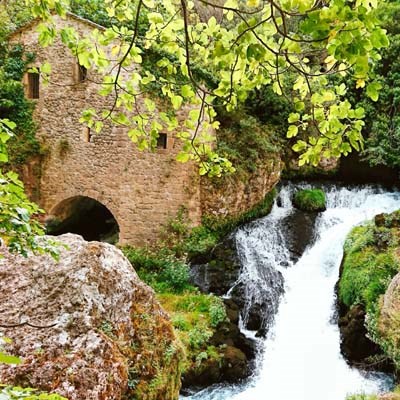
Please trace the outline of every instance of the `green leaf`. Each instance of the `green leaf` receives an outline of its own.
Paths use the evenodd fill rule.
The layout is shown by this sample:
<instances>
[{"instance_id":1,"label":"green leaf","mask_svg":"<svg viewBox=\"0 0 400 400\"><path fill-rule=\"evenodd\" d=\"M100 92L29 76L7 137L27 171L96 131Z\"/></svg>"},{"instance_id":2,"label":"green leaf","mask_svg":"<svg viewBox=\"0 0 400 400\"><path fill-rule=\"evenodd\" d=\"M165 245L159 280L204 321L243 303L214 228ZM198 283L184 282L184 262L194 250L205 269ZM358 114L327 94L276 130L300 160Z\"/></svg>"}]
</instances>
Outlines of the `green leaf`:
<instances>
[{"instance_id":1,"label":"green leaf","mask_svg":"<svg viewBox=\"0 0 400 400\"><path fill-rule=\"evenodd\" d=\"M190 155L188 153L184 152L181 152L177 154L176 159L178 162L185 163L190 160Z\"/></svg>"},{"instance_id":2,"label":"green leaf","mask_svg":"<svg viewBox=\"0 0 400 400\"><path fill-rule=\"evenodd\" d=\"M46 62L41 65L41 71L43 74L50 75L51 73L51 65L47 62Z\"/></svg>"},{"instance_id":3,"label":"green leaf","mask_svg":"<svg viewBox=\"0 0 400 400\"><path fill-rule=\"evenodd\" d=\"M382 86L379 82L374 81L367 85L367 87L366 92L368 96L372 100L376 102L378 100L379 96L379 91L381 90Z\"/></svg>"},{"instance_id":4,"label":"green leaf","mask_svg":"<svg viewBox=\"0 0 400 400\"><path fill-rule=\"evenodd\" d=\"M186 98L191 98L195 96L195 94L190 85L184 85L183 87L182 85L181 92L182 96Z\"/></svg>"},{"instance_id":5,"label":"green leaf","mask_svg":"<svg viewBox=\"0 0 400 400\"><path fill-rule=\"evenodd\" d=\"M154 101L150 100L149 98L145 98L144 100L145 106L146 104L147 109L150 113L155 111L154 110L156 109L156 105L155 105Z\"/></svg>"},{"instance_id":6,"label":"green leaf","mask_svg":"<svg viewBox=\"0 0 400 400\"><path fill-rule=\"evenodd\" d=\"M13 364L19 364L21 363L21 359L15 356L10 355L3 353L5 352L0 351L0 363Z\"/></svg>"},{"instance_id":7,"label":"green leaf","mask_svg":"<svg viewBox=\"0 0 400 400\"><path fill-rule=\"evenodd\" d=\"M174 109L177 110L181 107L183 100L183 98L181 96L177 95L172 95L171 99L171 103L172 103Z\"/></svg>"},{"instance_id":8,"label":"green leaf","mask_svg":"<svg viewBox=\"0 0 400 400\"><path fill-rule=\"evenodd\" d=\"M289 115L288 122L292 124L293 123L298 122L300 119L300 114L298 113L292 113Z\"/></svg>"},{"instance_id":9,"label":"green leaf","mask_svg":"<svg viewBox=\"0 0 400 400\"><path fill-rule=\"evenodd\" d=\"M290 138L297 136L298 132L298 127L295 125L290 125L287 132L287 137Z\"/></svg>"}]
</instances>

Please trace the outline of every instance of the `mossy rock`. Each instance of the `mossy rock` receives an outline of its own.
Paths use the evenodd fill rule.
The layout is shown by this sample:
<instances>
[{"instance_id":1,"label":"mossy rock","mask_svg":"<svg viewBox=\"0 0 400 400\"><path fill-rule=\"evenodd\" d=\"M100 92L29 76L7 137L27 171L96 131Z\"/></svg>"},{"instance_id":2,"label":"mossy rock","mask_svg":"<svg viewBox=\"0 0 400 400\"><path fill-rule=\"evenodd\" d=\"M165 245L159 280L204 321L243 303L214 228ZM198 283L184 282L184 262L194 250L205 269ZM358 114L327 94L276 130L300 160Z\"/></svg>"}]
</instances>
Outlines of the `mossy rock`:
<instances>
[{"instance_id":1,"label":"mossy rock","mask_svg":"<svg viewBox=\"0 0 400 400\"><path fill-rule=\"evenodd\" d=\"M293 203L295 207L303 211L313 211L313 212L326 210L326 197L324 192L320 189L304 189L296 192L293 199Z\"/></svg>"},{"instance_id":2,"label":"mossy rock","mask_svg":"<svg viewBox=\"0 0 400 400\"><path fill-rule=\"evenodd\" d=\"M379 214L373 220L353 229L346 239L344 247L344 258L342 263L341 274L338 286L338 298L341 304L348 308L361 307L367 312L364 324L368 332L366 336L380 347L380 351L385 355L386 361L379 365L374 361L375 367L384 369L388 366L395 367L396 372L400 372L400 255L400 240L399 211L389 214ZM397 397L379 397L379 399L391 399ZM361 338L358 342L359 344L366 338ZM344 332L341 325L341 332Z\"/></svg>"}]
</instances>

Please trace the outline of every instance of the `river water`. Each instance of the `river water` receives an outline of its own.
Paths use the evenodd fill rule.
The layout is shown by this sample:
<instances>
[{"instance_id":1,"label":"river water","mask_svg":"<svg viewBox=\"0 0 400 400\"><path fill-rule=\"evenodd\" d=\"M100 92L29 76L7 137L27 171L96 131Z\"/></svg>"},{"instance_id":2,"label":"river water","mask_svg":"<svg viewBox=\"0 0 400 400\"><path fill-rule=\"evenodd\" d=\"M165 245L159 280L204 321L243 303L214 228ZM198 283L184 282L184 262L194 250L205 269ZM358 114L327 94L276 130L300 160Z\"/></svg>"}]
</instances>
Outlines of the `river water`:
<instances>
[{"instance_id":1,"label":"river water","mask_svg":"<svg viewBox=\"0 0 400 400\"><path fill-rule=\"evenodd\" d=\"M315 225L314 239L299 260L293 264L289 262L289 251L281 233L280 224L293 210L291 199L297 185L289 184L281 188L279 198L269 215L240 229L236 234L237 248L241 261L242 269L239 281L245 285L249 308L261 291L275 290L264 278L278 271L284 276L285 294L281 297L275 318L265 339L259 339L259 350L254 374L247 382L236 385L217 385L182 399L201 400L344 400L349 393L374 393L386 390L391 386L391 379L383 374L367 374L348 366L340 353L340 336L335 317L335 285L338 279L344 240L351 228L383 212L390 212L400 208L400 194L371 186L355 187L341 187L333 185L324 187L327 194L327 210L318 216Z\"/></svg>"}]
</instances>

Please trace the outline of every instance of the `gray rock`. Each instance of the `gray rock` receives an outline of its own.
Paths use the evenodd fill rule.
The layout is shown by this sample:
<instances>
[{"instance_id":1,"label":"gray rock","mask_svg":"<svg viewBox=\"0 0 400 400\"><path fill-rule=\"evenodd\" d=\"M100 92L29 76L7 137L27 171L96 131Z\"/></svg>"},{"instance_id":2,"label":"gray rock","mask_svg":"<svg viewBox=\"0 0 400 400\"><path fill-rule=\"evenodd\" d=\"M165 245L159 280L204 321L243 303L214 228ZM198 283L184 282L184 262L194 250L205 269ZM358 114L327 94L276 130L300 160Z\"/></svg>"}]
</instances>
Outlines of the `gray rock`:
<instances>
[{"instance_id":1,"label":"gray rock","mask_svg":"<svg viewBox=\"0 0 400 400\"><path fill-rule=\"evenodd\" d=\"M9 353L21 357L23 361L19 366L0 365L0 379L1 383L33 387L48 391L54 391L72 400L118 399L135 396L138 387L145 393L149 382L161 373L165 378L162 387L152 387L152 393L145 399L158 399L162 395L163 400L177 399L180 384L179 359L181 355L168 317L155 299L153 291L141 281L121 251L111 245L97 242L87 242L77 235L67 234L56 238L69 248L61 247L60 262L56 261L46 255L38 255L27 258L7 253L0 261L0 319L0 333L12 339L12 343L5 348ZM166 349L177 349L173 352L169 351L167 360Z\"/></svg>"}]
</instances>

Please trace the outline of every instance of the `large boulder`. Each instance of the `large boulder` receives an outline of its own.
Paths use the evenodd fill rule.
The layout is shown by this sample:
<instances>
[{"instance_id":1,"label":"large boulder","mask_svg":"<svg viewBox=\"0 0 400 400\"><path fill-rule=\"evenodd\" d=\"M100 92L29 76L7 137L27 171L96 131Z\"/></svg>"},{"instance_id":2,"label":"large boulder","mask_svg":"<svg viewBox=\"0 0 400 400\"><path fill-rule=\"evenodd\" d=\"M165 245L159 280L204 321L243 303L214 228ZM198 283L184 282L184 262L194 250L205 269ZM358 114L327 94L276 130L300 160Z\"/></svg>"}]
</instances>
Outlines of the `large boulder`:
<instances>
[{"instance_id":1,"label":"large boulder","mask_svg":"<svg viewBox=\"0 0 400 400\"><path fill-rule=\"evenodd\" d=\"M66 234L57 238L66 248L62 247L59 262L46 255L39 255L26 258L17 255L7 254L0 261L0 333L12 339L12 343L6 346L7 351L22 358L22 364L15 366L0 364L0 383L34 387L44 390L56 392L72 400L89 400L135 398L146 400L177 400L180 387L180 370L181 348L174 335L173 329L168 317L155 299L153 291L140 280L128 261L118 249L111 245L97 242L86 242L78 235Z\"/></svg>"},{"instance_id":2,"label":"large boulder","mask_svg":"<svg viewBox=\"0 0 400 400\"><path fill-rule=\"evenodd\" d=\"M387 353L394 361L398 370L400 370L400 273L398 273L392 280L383 298L383 299L378 320L378 330L381 341Z\"/></svg>"}]
</instances>

